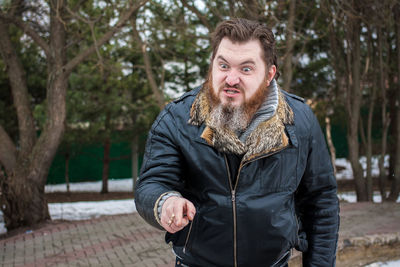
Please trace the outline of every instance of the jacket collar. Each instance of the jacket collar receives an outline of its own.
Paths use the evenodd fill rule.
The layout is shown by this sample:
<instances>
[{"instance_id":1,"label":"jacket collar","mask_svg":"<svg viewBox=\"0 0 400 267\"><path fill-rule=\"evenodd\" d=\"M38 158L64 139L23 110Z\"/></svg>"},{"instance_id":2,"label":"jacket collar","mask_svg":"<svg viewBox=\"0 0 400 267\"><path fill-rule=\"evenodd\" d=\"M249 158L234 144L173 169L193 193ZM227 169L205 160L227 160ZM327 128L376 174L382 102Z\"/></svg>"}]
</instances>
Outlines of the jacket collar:
<instances>
[{"instance_id":1,"label":"jacket collar","mask_svg":"<svg viewBox=\"0 0 400 267\"><path fill-rule=\"evenodd\" d=\"M253 159L259 156L281 150L289 145L289 139L285 131L285 125L292 125L294 120L293 112L286 100L281 90L279 90L279 97L277 109L275 113L270 119L259 124L257 128L248 136L245 142L241 142L235 133L227 129L223 129L214 127L210 124L210 105L205 85L195 99L191 107L189 123L198 126L205 124L201 137L211 146L224 153L232 153L242 155L244 161Z\"/></svg>"}]
</instances>

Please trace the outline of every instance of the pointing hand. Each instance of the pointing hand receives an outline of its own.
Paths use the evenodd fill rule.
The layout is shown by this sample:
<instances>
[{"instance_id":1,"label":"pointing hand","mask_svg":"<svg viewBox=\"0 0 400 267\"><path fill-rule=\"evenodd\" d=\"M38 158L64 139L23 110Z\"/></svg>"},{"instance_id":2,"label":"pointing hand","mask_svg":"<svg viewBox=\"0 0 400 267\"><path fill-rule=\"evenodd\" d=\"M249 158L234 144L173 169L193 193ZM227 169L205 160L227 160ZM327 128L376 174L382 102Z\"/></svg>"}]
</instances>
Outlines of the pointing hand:
<instances>
[{"instance_id":1,"label":"pointing hand","mask_svg":"<svg viewBox=\"0 0 400 267\"><path fill-rule=\"evenodd\" d=\"M162 207L161 216L160 221L163 228L170 233L174 233L179 231L185 227L189 222L193 220L194 216L195 216L196 210L192 202L182 197L170 196L164 203Z\"/></svg>"}]
</instances>

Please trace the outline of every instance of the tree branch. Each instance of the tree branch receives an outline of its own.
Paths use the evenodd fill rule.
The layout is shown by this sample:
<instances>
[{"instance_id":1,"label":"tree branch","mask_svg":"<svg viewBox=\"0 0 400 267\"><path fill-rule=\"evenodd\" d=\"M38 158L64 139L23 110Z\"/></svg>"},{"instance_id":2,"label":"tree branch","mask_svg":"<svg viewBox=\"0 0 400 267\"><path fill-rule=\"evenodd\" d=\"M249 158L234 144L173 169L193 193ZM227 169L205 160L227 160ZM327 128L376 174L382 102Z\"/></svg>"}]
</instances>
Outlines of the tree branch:
<instances>
[{"instance_id":1,"label":"tree branch","mask_svg":"<svg viewBox=\"0 0 400 267\"><path fill-rule=\"evenodd\" d=\"M2 126L0 124L0 165L3 165L5 169L7 174L10 175L10 174L15 167L16 165L17 153L16 148L13 142Z\"/></svg>"},{"instance_id":2,"label":"tree branch","mask_svg":"<svg viewBox=\"0 0 400 267\"><path fill-rule=\"evenodd\" d=\"M0 18L0 53L7 68L7 72L13 97L13 101L17 113L20 139L19 141L21 153L30 153L36 141L36 135L33 115L30 109L30 104L25 72L23 67L18 57L13 44L12 44L9 33L9 24Z\"/></svg>"},{"instance_id":3,"label":"tree branch","mask_svg":"<svg viewBox=\"0 0 400 267\"><path fill-rule=\"evenodd\" d=\"M111 30L106 33L97 41L97 45L93 44L83 52L76 56L65 65L64 70L66 73L70 73L76 66L84 60L91 54L97 50L95 49L101 46L111 39L114 35L116 33L121 30L121 29L124 25L129 19L132 15L135 12L141 7L149 1L150 0L143 0L139 1L130 7L121 17L117 24Z\"/></svg>"},{"instance_id":4,"label":"tree branch","mask_svg":"<svg viewBox=\"0 0 400 267\"><path fill-rule=\"evenodd\" d=\"M0 12L0 19L2 19L5 21L10 22L17 26L19 28L26 34L38 45L42 48L47 58L51 58L50 48L47 42L33 29L25 22L23 21L19 18L12 16L10 16L2 12Z\"/></svg>"},{"instance_id":5,"label":"tree branch","mask_svg":"<svg viewBox=\"0 0 400 267\"><path fill-rule=\"evenodd\" d=\"M137 29L136 17L133 17L131 20L133 36L134 39L137 43L140 48L142 53L145 66L145 69L148 81L151 88L154 96L160 109L162 109L163 108L165 104L165 100L162 92L159 88L157 84L156 80L152 71L152 68L151 61L148 54L146 50L147 46L145 42L143 42L141 38Z\"/></svg>"},{"instance_id":6,"label":"tree branch","mask_svg":"<svg viewBox=\"0 0 400 267\"><path fill-rule=\"evenodd\" d=\"M213 32L213 29L205 16L193 5L189 5L186 0L181 0L182 4L196 15L203 24L205 26L206 26L210 33Z\"/></svg>"},{"instance_id":7,"label":"tree branch","mask_svg":"<svg viewBox=\"0 0 400 267\"><path fill-rule=\"evenodd\" d=\"M101 74L103 74L104 70L104 61L99 50L99 47L96 36L95 35L94 26L96 22L100 19L100 17L94 20L91 20L84 18L73 11L67 6L66 5L66 9L70 15L85 23L89 26L94 44L96 54L99 60L99 65Z\"/></svg>"}]
</instances>

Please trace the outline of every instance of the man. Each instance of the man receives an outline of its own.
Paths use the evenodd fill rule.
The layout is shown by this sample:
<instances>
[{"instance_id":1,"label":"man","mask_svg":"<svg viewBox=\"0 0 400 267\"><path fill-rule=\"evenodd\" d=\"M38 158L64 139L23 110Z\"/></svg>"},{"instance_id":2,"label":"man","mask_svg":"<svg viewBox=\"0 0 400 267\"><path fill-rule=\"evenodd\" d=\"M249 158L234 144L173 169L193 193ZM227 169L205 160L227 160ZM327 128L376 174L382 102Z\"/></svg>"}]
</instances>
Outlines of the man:
<instances>
[{"instance_id":1,"label":"man","mask_svg":"<svg viewBox=\"0 0 400 267\"><path fill-rule=\"evenodd\" d=\"M220 22L212 36L212 61L207 79L203 86L185 94L165 108L158 117L150 130L140 177L135 194L135 200L139 214L152 225L167 231L166 242L172 242L177 266L286 266L292 247L303 252L303 266L334 266L339 224L339 212L335 178L323 135L317 120L310 109L301 98L284 92L276 86L277 62L274 37L271 30L259 23L243 19L234 19Z\"/></svg>"}]
</instances>

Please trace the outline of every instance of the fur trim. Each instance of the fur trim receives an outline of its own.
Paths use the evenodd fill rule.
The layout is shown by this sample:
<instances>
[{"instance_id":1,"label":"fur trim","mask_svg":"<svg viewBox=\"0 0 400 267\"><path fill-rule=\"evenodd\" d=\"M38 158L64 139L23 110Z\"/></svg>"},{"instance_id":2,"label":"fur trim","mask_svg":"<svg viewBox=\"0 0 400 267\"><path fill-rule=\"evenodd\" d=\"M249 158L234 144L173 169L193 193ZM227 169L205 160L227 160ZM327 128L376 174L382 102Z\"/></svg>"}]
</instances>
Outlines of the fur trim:
<instances>
[{"instance_id":1,"label":"fur trim","mask_svg":"<svg viewBox=\"0 0 400 267\"><path fill-rule=\"evenodd\" d=\"M214 133L212 129L207 126L204 130L201 136L201 138L205 139L206 141L209 145L213 145L213 141Z\"/></svg>"},{"instance_id":2,"label":"fur trim","mask_svg":"<svg viewBox=\"0 0 400 267\"><path fill-rule=\"evenodd\" d=\"M210 107L205 90L205 87L203 87L195 99L192 105L190 112L190 116L189 123L194 125L199 126L204 123L207 119L210 112Z\"/></svg>"},{"instance_id":3,"label":"fur trim","mask_svg":"<svg viewBox=\"0 0 400 267\"><path fill-rule=\"evenodd\" d=\"M268 120L261 123L247 138L245 143L241 142L235 133L227 129L223 129L213 126L210 117L210 106L206 92L206 87L203 87L193 103L190 113L189 124L200 126L205 122L206 126L201 136L208 144L214 147L218 150L225 153L244 154L243 160L251 160L261 155L274 152L280 150L289 145L289 140L285 132L285 124L293 124L294 118L293 112L287 103L282 92L279 90L279 100L277 110L273 116Z\"/></svg>"}]
</instances>

